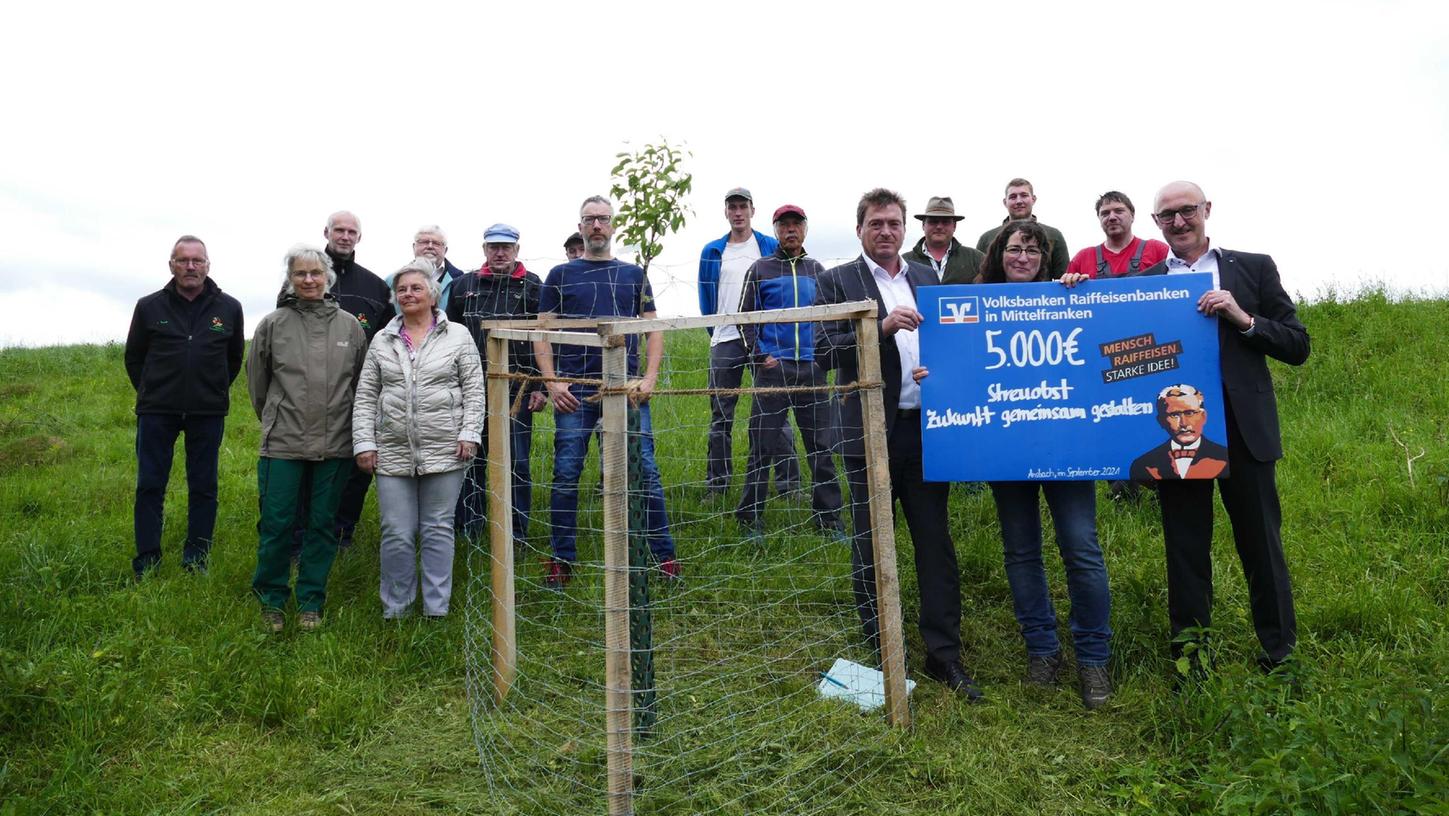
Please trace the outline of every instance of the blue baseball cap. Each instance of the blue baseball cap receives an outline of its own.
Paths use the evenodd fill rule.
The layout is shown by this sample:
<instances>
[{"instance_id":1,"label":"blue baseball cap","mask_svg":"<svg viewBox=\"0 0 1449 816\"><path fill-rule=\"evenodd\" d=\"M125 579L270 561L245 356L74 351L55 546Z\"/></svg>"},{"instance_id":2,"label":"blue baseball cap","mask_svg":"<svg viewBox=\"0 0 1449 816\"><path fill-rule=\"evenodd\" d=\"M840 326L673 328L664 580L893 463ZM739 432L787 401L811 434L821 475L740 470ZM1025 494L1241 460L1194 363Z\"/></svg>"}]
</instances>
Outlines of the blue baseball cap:
<instances>
[{"instance_id":1,"label":"blue baseball cap","mask_svg":"<svg viewBox=\"0 0 1449 816\"><path fill-rule=\"evenodd\" d=\"M517 243L521 234L513 227L502 223L498 223L489 227L485 230L484 239L484 243Z\"/></svg>"}]
</instances>

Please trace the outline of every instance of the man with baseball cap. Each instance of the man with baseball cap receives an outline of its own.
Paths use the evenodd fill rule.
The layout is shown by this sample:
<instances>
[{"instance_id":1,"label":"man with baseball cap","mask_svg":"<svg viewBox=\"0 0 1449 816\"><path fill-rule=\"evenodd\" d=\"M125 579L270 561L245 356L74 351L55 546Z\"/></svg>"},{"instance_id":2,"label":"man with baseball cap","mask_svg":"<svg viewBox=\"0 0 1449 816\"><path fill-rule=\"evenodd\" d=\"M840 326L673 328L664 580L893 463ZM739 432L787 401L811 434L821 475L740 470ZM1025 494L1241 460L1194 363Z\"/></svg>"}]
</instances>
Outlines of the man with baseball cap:
<instances>
[{"instance_id":1,"label":"man with baseball cap","mask_svg":"<svg viewBox=\"0 0 1449 816\"><path fill-rule=\"evenodd\" d=\"M929 198L925 212L914 216L923 226L924 234L911 251L903 254L907 260L930 266L935 269L943 284L970 284L976 276L984 259L984 253L974 248L962 245L954 236L958 224L965 216L956 215L952 198L943 196Z\"/></svg>"},{"instance_id":2,"label":"man with baseball cap","mask_svg":"<svg viewBox=\"0 0 1449 816\"><path fill-rule=\"evenodd\" d=\"M747 188L738 187L728 191L725 197L725 215L730 227L730 232L705 246L700 256L698 280L699 302L702 315L738 313L746 273L753 263L776 252L778 245L775 239L753 230L751 224L755 211L752 195ZM731 393L717 393L711 397L711 419L707 442L707 492L714 497L723 496L730 485L732 470L732 426L738 395ZM739 329L732 324L710 330L711 338L708 383L710 388L722 392L732 392L740 387L748 357ZM799 466L794 451L794 439L787 424L782 430L782 444L778 450L789 452L774 462L776 486L783 493L795 492L800 483Z\"/></svg>"},{"instance_id":3,"label":"man with baseball cap","mask_svg":"<svg viewBox=\"0 0 1449 816\"><path fill-rule=\"evenodd\" d=\"M487 333L481 324L487 320L537 318L541 280L517 260L519 231L507 224L491 225L484 233L485 264L476 272L464 274L452 283L452 295L446 308L447 319L465 326L473 337L482 356L487 359ZM532 491L530 465L533 413L543 407L545 394L539 383L510 383L510 456L512 479L513 534L515 541L526 541ZM456 525L466 536L479 534L486 504L487 430L483 432L483 449L469 466L455 515ZM537 374L531 342L514 340L509 345L508 371L512 373Z\"/></svg>"},{"instance_id":4,"label":"man with baseball cap","mask_svg":"<svg viewBox=\"0 0 1449 816\"><path fill-rule=\"evenodd\" d=\"M793 454L793 437L787 433L786 410L792 410L804 441L813 482L812 501L816 525L835 542L846 543L840 512L843 500L831 454L836 440L830 397L821 390L754 394L749 422L749 454L744 487L736 514L748 542L764 544L763 512L770 461ZM788 204L776 209L772 219L779 245L775 253L752 264L745 277L739 311L744 312L809 306L814 304L817 276L825 270L821 264L805 254L804 243L809 224L802 208ZM814 322L739 325L743 343L751 363L755 386L765 388L825 386L826 377L814 358ZM792 450L779 448L783 430Z\"/></svg>"}]
</instances>

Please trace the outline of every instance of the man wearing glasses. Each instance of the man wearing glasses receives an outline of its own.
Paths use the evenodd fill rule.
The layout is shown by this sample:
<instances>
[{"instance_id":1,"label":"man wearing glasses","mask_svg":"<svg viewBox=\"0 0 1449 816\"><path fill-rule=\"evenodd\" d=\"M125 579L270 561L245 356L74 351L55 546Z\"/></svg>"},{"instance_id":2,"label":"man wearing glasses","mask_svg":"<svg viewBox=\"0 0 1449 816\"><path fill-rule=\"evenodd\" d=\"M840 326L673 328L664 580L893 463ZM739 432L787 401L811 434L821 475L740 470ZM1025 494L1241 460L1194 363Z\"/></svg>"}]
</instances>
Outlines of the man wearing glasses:
<instances>
[{"instance_id":1,"label":"man wearing glasses","mask_svg":"<svg viewBox=\"0 0 1449 816\"><path fill-rule=\"evenodd\" d=\"M244 339L242 307L237 300L225 294L209 276L208 250L200 239L187 234L174 243L169 264L172 279L163 289L138 300L125 344L124 365L136 393L138 475L134 507L135 557L132 562L135 578L139 581L160 562L164 502L177 437L184 434L188 491L187 536L183 545L182 567L191 572L205 572L217 513L218 459L229 402L229 388L241 369Z\"/></svg>"},{"instance_id":2,"label":"man wearing glasses","mask_svg":"<svg viewBox=\"0 0 1449 816\"><path fill-rule=\"evenodd\" d=\"M1225 447L1203 436L1207 415L1204 395L1191 384L1169 385L1158 394L1156 401L1156 420L1168 434L1168 440L1134 460L1129 471L1133 480L1210 479L1227 475L1228 452Z\"/></svg>"},{"instance_id":3,"label":"man wearing glasses","mask_svg":"<svg viewBox=\"0 0 1449 816\"><path fill-rule=\"evenodd\" d=\"M1033 212L1036 197L1031 182L1023 178L1015 178L1008 182L1002 203L1008 213L1008 218L1003 220L1002 225L988 230L981 235L976 246L977 251L985 253L996 236L1008 222L1025 220L1038 221ZM1039 224L1047 234L1049 245L1043 266L1052 280L1059 279L1066 272L1069 258L1069 251L1062 233L1055 228L1044 224Z\"/></svg>"},{"instance_id":4,"label":"man wearing glasses","mask_svg":"<svg viewBox=\"0 0 1449 816\"><path fill-rule=\"evenodd\" d=\"M485 263L477 272L466 274L452 283L453 293L445 312L449 321L466 327L477 345L480 356L487 360L487 331L482 325L485 321L533 319L537 316L541 281L518 260L520 232L512 226L499 222L485 229L483 240ZM514 541L527 541L531 503L532 481L530 467L533 413L544 407L544 392L538 383L513 381L509 389L511 496ZM470 463L456 506L455 525L463 534L474 538L481 532L486 510L488 432L485 425L482 450ZM512 340L509 344L508 372L537 375L531 342Z\"/></svg>"},{"instance_id":5,"label":"man wearing glasses","mask_svg":"<svg viewBox=\"0 0 1449 816\"><path fill-rule=\"evenodd\" d=\"M1296 644L1296 623L1291 586L1280 534L1281 512L1275 480L1275 462L1283 456L1272 378L1266 361L1270 357L1291 365L1304 364L1310 353L1310 338L1282 284L1271 257L1211 247L1205 226L1213 207L1197 184L1178 180L1163 187L1156 196L1153 216L1171 250L1166 259L1141 273L1147 275L1199 272L1213 275L1213 287L1198 300L1197 311L1218 320L1221 374L1225 401L1229 474L1216 480L1232 526L1236 547L1248 585L1253 624L1263 651L1257 662L1264 671L1272 671L1288 660ZM1210 552L1214 511L1211 480L1176 479L1158 482L1166 554L1173 655L1190 659L1190 677L1201 677L1207 670L1204 629L1211 624L1212 578Z\"/></svg>"},{"instance_id":6,"label":"man wearing glasses","mask_svg":"<svg viewBox=\"0 0 1449 816\"><path fill-rule=\"evenodd\" d=\"M441 227L434 224L418 228L413 243L414 258L427 257L436 268L435 277L442 288L436 306L441 310L446 310L449 301L452 282L463 275L463 271L451 263L446 256L448 246L446 237Z\"/></svg>"},{"instance_id":7,"label":"man wearing glasses","mask_svg":"<svg viewBox=\"0 0 1449 816\"><path fill-rule=\"evenodd\" d=\"M561 591L571 579L577 557L577 521L578 483L589 440L603 408L595 385L552 381L553 376L596 380L602 377L602 349L560 344L557 356L549 342L537 341L533 345L536 362L555 412L554 469L551 497L552 556L546 564L545 587ZM585 256L551 268L542 285L538 307L540 323L556 318L656 317L656 311L650 285L641 267L617 260L612 256L613 208L608 199L592 195L581 206L579 228L585 243ZM629 380L629 400L640 412L641 463L647 496L644 531L661 572L666 579L678 579L680 574L654 453L649 401L658 379L664 344L662 331L647 332L642 377ZM630 335L627 345L627 369L631 377L639 373L638 339Z\"/></svg>"}]
</instances>

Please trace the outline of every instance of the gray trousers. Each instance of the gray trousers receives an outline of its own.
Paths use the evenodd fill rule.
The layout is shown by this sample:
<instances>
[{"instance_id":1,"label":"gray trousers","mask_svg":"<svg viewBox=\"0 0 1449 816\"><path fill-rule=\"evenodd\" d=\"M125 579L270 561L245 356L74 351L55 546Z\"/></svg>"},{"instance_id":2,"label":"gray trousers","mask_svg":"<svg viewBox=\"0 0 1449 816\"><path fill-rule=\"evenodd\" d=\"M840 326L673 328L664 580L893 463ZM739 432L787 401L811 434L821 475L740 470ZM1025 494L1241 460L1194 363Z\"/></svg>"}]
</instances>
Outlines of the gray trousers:
<instances>
[{"instance_id":1,"label":"gray trousers","mask_svg":"<svg viewBox=\"0 0 1449 816\"><path fill-rule=\"evenodd\" d=\"M453 515L466 469L461 469L418 477L377 476L377 487L381 529L380 552L380 595L385 620L400 617L407 613L419 590L419 559L421 563L422 610L425 615L438 616L448 614L454 555Z\"/></svg>"},{"instance_id":2,"label":"gray trousers","mask_svg":"<svg viewBox=\"0 0 1449 816\"><path fill-rule=\"evenodd\" d=\"M732 429L738 394L711 395L711 417L707 445L707 487L724 491L730 484L733 469L732 448ZM749 360L743 340L737 339L714 345L710 348L708 384L711 389L739 389ZM780 429L780 436L775 450L789 452L785 455L772 457L768 464L773 467L776 488L782 492L799 488L801 484L800 467L793 430L786 421Z\"/></svg>"}]
</instances>

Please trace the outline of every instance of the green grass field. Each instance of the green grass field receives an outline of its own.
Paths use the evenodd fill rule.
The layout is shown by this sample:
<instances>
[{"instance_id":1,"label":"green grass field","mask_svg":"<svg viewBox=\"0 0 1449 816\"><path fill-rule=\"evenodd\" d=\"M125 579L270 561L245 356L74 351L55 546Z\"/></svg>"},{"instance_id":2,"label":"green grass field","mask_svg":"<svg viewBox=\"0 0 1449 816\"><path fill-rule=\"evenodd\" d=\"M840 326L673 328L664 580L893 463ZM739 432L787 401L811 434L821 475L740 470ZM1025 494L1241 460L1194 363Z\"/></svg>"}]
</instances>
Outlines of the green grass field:
<instances>
[{"instance_id":1,"label":"green grass field","mask_svg":"<svg viewBox=\"0 0 1449 816\"><path fill-rule=\"evenodd\" d=\"M1315 350L1304 368L1274 367L1288 455L1278 470L1300 625L1301 690L1257 674L1243 583L1222 509L1215 539L1217 672L1194 694L1174 693L1167 654L1164 568L1156 506L1099 505L1099 528L1112 583L1116 695L1110 708L1086 714L1069 683L1056 693L1028 690L1019 681L1023 663L989 494L954 492L950 511L960 559L968 663L991 697L987 705L966 708L928 680L912 696L915 726L903 733L829 703L792 704L777 723L736 723L741 742L710 739L686 759L657 758L660 772L685 775L681 787L645 788L640 813L1043 814L1142 813L1449 813L1449 452L1444 357L1449 344L1449 302L1392 302L1370 293L1302 307ZM463 596L480 559L460 546L453 615L441 623L381 621L377 592L376 514L370 498L357 548L333 568L325 627L316 634L263 635L249 587L255 552L256 425L238 380L221 461L220 512L211 572L187 576L176 563L186 510L180 456L167 506L166 560L155 578L131 582L134 404L117 345L0 352L0 816L39 813L602 813L601 801L548 775L560 759L535 732L579 728L578 763L599 764L597 723L578 723L578 714L517 706L486 727L516 749L489 770L480 765L470 714ZM683 398L656 408L661 463L685 558L689 604L661 598L660 636L698 652L699 664L730 659L670 628L670 617L751 601L753 586L707 581L683 541L724 541L734 526L689 485L701 478L706 402ZM765 638L787 644L793 631L845 655L855 648L843 569L836 590L806 587L772 610ZM585 578L564 597L539 593L534 552L520 555L521 610L565 638L597 638L596 585ZM670 337L668 387L702 386L705 345L701 334ZM601 676L602 655L555 644L558 676ZM908 648L918 671L914 577L904 534L901 559ZM784 535L766 558L817 552L803 535ZM535 437L535 471L547 474L547 419ZM550 660L550 644L521 631L529 659ZM770 518L792 526L804 507L776 502ZM1060 614L1066 606L1060 566L1047 559ZM680 725L708 724L718 713L684 711ZM546 519L546 493L535 495L535 540ZM689 695L661 690L663 703L686 709ZM768 684L798 690L804 681L785 675ZM747 558L720 546L721 559ZM755 744L771 728L784 736Z\"/></svg>"}]
</instances>

